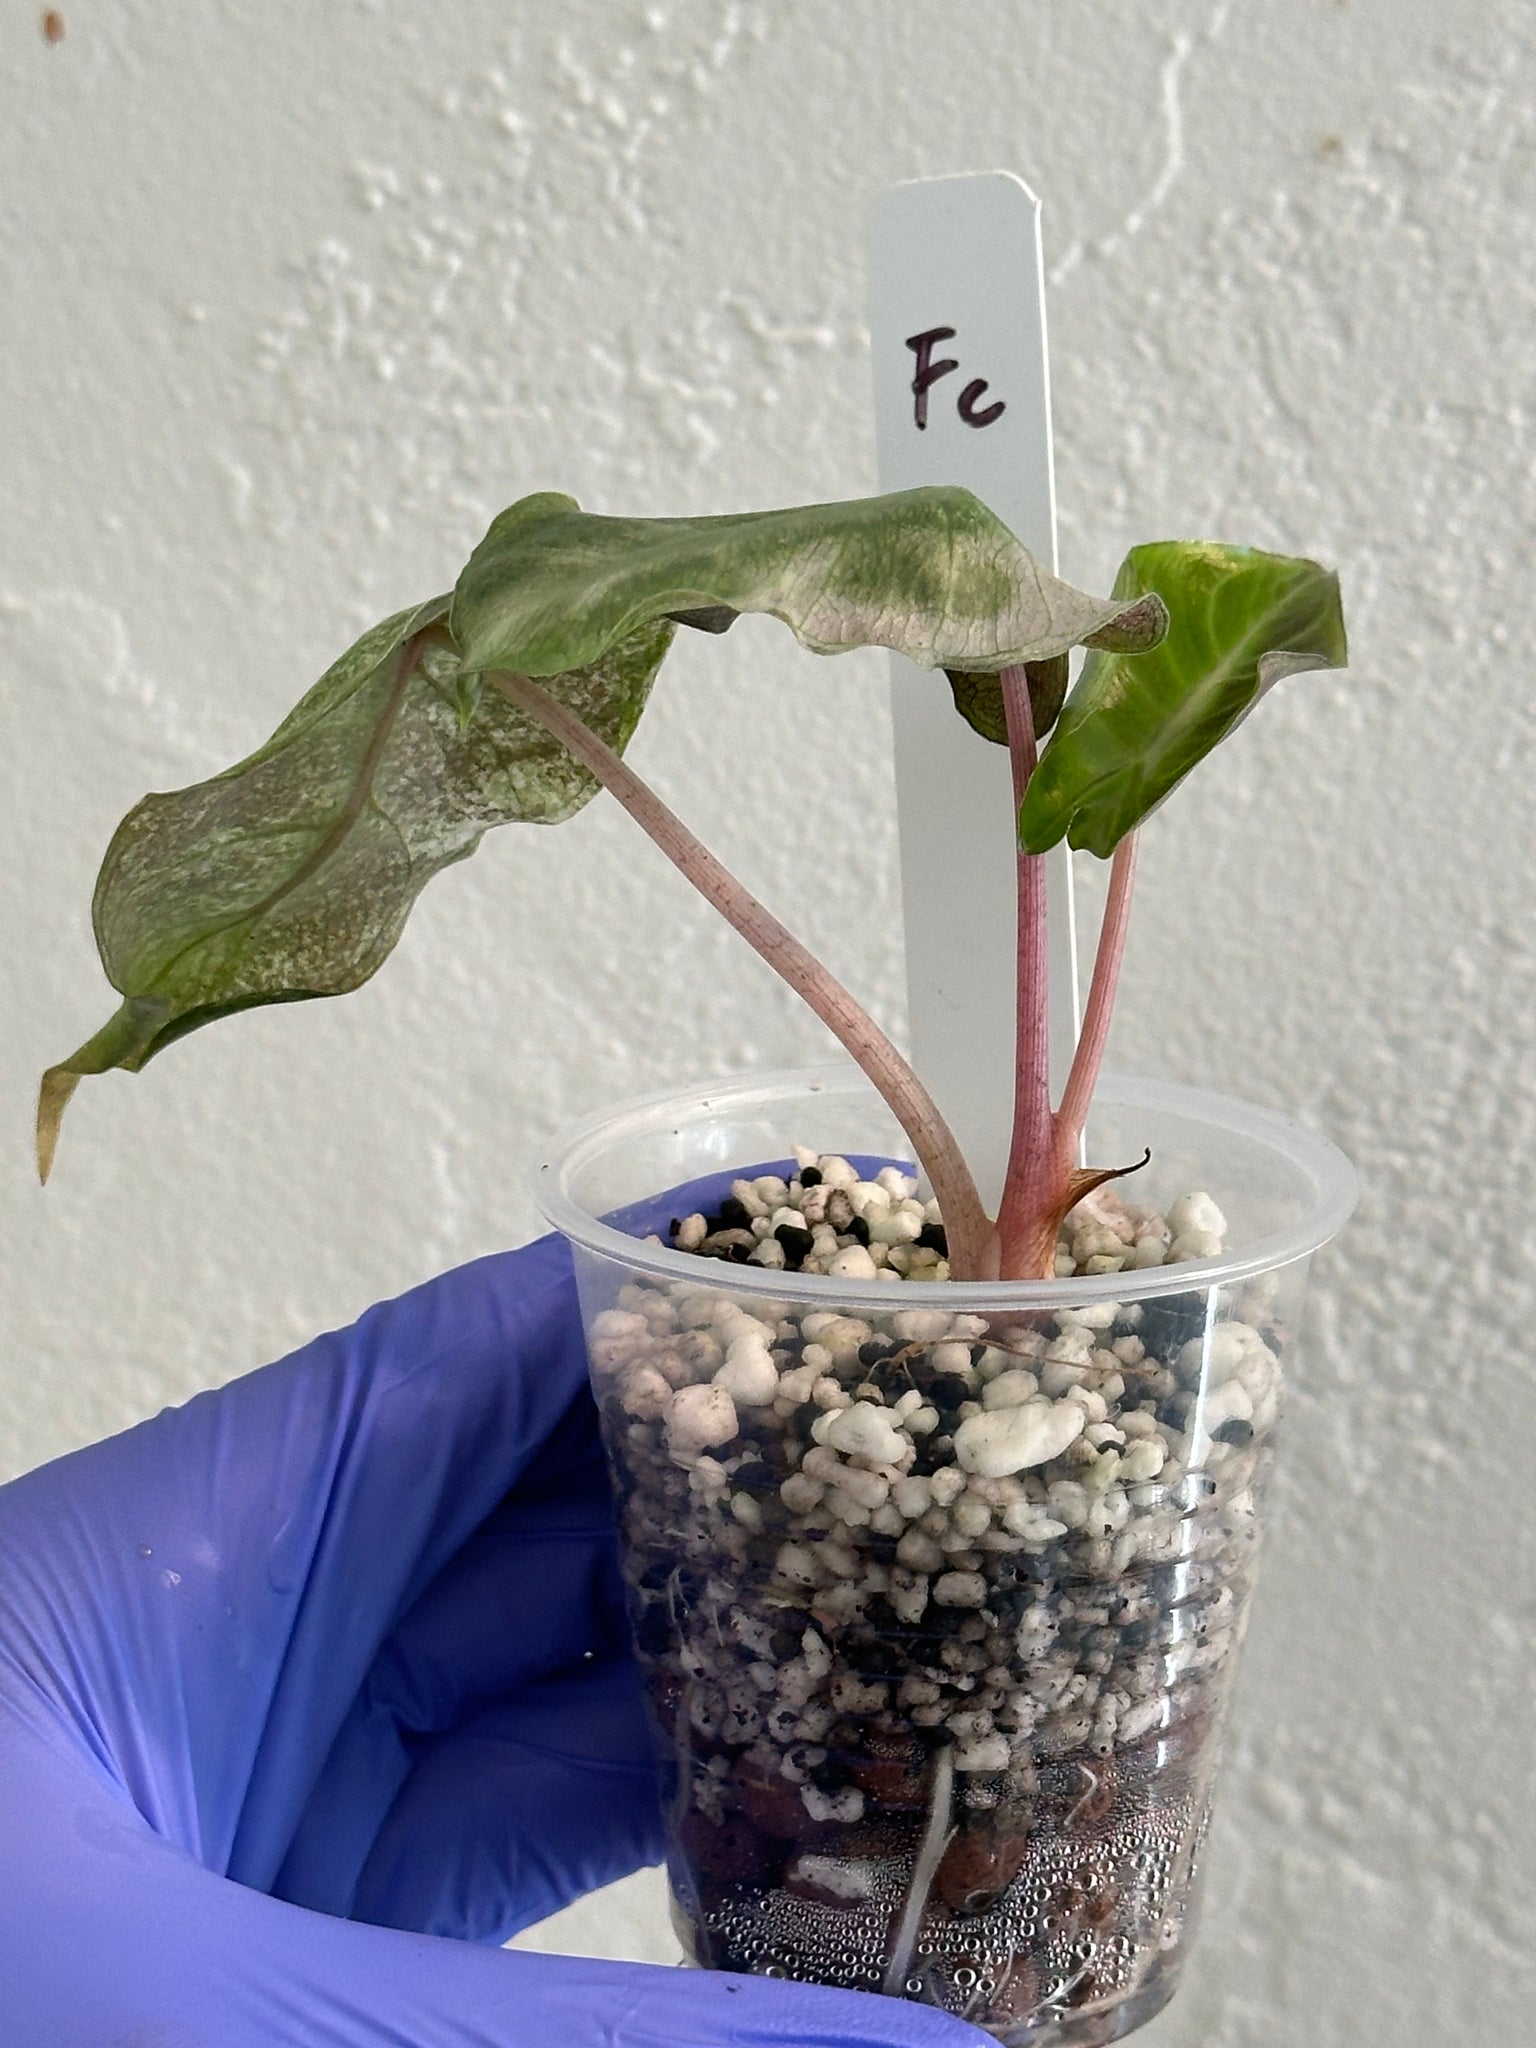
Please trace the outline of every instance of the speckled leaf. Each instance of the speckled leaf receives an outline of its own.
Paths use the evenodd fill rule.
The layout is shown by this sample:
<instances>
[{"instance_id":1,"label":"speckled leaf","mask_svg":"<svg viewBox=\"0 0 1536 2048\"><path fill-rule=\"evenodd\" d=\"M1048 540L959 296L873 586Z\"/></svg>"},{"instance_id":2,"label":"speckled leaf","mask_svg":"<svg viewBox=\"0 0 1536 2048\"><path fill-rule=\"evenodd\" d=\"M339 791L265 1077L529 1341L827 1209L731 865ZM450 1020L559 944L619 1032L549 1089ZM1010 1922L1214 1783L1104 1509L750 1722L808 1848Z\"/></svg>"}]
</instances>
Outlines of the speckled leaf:
<instances>
[{"instance_id":1,"label":"speckled leaf","mask_svg":"<svg viewBox=\"0 0 1536 2048\"><path fill-rule=\"evenodd\" d=\"M454 634L469 670L510 669L536 678L582 666L644 622L667 616L720 629L728 612L765 612L786 622L805 646L821 654L874 645L896 649L924 667L975 672L1049 658L1105 634L1118 644L1117 623L1130 612L1128 631L1137 645L1146 636L1147 607L1090 597L1050 575L979 500L963 489L936 487L841 503L725 517L643 520L587 515L567 496L548 492L523 499L497 517L459 579L451 608Z\"/></svg>"},{"instance_id":2,"label":"speckled leaf","mask_svg":"<svg viewBox=\"0 0 1536 2048\"><path fill-rule=\"evenodd\" d=\"M443 867L471 854L487 828L514 821L553 823L581 808L599 786L548 734L497 694L466 687L441 598L374 627L326 673L258 752L218 777L178 792L147 796L126 818L111 841L96 887L92 913L102 962L125 1002L103 1030L44 1076L37 1119L39 1164L46 1178L62 1113L81 1075L121 1066L135 1071L175 1038L235 1009L346 992L369 979L393 949L421 887ZM657 620L612 644L598 661L547 684L617 751L627 744L675 628Z\"/></svg>"},{"instance_id":3,"label":"speckled leaf","mask_svg":"<svg viewBox=\"0 0 1536 2048\"><path fill-rule=\"evenodd\" d=\"M1298 671L1344 666L1347 648L1337 575L1313 561L1213 543L1165 542L1134 548L1122 567L1114 592L1124 600L1154 591L1164 600L1172 620L1165 639L1148 653L1090 653L1020 808L1020 840L1026 851L1039 854L1061 839L1104 858L1240 722L1275 681Z\"/></svg>"}]
</instances>

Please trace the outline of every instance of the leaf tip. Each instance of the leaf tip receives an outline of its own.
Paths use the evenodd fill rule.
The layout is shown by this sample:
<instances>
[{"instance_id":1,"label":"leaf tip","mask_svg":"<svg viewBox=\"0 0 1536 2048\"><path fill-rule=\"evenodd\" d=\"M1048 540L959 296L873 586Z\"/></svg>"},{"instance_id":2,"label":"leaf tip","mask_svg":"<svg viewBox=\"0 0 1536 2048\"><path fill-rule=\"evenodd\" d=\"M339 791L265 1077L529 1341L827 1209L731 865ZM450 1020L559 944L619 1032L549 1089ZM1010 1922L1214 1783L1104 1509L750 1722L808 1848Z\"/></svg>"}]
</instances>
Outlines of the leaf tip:
<instances>
[{"instance_id":1,"label":"leaf tip","mask_svg":"<svg viewBox=\"0 0 1536 2048\"><path fill-rule=\"evenodd\" d=\"M1038 856L1047 852L1065 837L1073 820L1072 810L1060 801L1059 794L1052 785L1048 754L1030 781L1016 814L1016 829L1019 848L1025 855Z\"/></svg>"},{"instance_id":2,"label":"leaf tip","mask_svg":"<svg viewBox=\"0 0 1536 2048\"><path fill-rule=\"evenodd\" d=\"M1170 627L1170 612L1158 591L1150 590L1139 595L1123 606L1119 612L1099 630L1085 639L1084 646L1120 654L1136 654L1150 651L1164 639Z\"/></svg>"},{"instance_id":3,"label":"leaf tip","mask_svg":"<svg viewBox=\"0 0 1536 2048\"><path fill-rule=\"evenodd\" d=\"M35 1133L36 1159L40 1183L46 1185L52 1169L63 1114L81 1079L80 1072L64 1066L54 1066L45 1071L40 1084Z\"/></svg>"}]
</instances>

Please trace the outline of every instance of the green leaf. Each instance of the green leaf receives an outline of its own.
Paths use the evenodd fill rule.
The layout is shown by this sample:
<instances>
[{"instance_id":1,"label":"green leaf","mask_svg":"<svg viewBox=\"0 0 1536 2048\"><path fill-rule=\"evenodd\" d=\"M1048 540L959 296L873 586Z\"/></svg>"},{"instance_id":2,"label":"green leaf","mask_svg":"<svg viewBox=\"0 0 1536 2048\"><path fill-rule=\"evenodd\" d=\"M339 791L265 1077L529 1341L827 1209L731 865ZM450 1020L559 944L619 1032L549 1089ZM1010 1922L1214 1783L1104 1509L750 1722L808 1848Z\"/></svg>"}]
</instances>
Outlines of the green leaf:
<instances>
[{"instance_id":1,"label":"green leaf","mask_svg":"<svg viewBox=\"0 0 1536 2048\"><path fill-rule=\"evenodd\" d=\"M1344 666L1347 648L1337 576L1313 561L1206 542L1164 542L1137 547L1126 557L1114 590L1122 600L1153 592L1165 602L1172 621L1166 636L1151 652L1090 654L1021 805L1019 828L1024 851L1039 854L1066 836L1070 845L1106 857L1248 713L1275 681L1298 671Z\"/></svg>"},{"instance_id":2,"label":"green leaf","mask_svg":"<svg viewBox=\"0 0 1536 2048\"><path fill-rule=\"evenodd\" d=\"M842 503L724 517L642 520L587 515L567 496L548 492L523 499L497 517L459 578L450 619L469 670L509 669L536 678L585 665L647 621L669 616L720 631L734 612L764 612L785 621L804 645L821 654L874 645L895 649L925 667L978 673L1051 658L1114 628L1130 612L1135 635L1146 633L1146 608L1089 597L1050 575L971 492L943 486Z\"/></svg>"},{"instance_id":3,"label":"green leaf","mask_svg":"<svg viewBox=\"0 0 1536 2048\"><path fill-rule=\"evenodd\" d=\"M344 993L367 980L393 950L420 889L442 868L471 854L487 828L513 821L553 823L572 815L598 790L596 781L541 728L496 693L467 688L443 597L389 619L366 634L326 673L258 752L218 777L178 792L148 796L123 820L109 847L96 887L92 913L103 966L126 1002L103 1030L44 1076L38 1114L38 1164L46 1178L63 1112L80 1076L119 1067L136 1071L174 1039L218 1017L246 1007ZM675 628L655 620L615 642L594 663L547 680L547 687L619 752L627 745Z\"/></svg>"}]
</instances>

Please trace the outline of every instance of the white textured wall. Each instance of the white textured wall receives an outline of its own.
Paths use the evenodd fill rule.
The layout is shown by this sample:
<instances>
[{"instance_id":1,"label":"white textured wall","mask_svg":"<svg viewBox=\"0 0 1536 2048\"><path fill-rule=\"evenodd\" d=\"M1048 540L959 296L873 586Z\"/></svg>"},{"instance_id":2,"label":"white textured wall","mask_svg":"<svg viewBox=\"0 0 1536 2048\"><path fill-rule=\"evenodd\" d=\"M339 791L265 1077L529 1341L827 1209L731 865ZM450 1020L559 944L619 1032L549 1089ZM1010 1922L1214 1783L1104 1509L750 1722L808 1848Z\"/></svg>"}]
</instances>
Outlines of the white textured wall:
<instances>
[{"instance_id":1,"label":"white textured wall","mask_svg":"<svg viewBox=\"0 0 1536 2048\"><path fill-rule=\"evenodd\" d=\"M1202 531L1331 556L1344 570L1354 672L1288 687L1150 828L1117 1042L1119 1061L1291 1106L1349 1148L1367 1181L1359 1221L1322 1268L1213 1851L1207 1927L1190 1983L1148 2048L1297 2048L1515 2041L1532 1995L1532 1231L1527 1169L1536 1141L1531 539L1536 20L1527 0L983 0L927 9L861 0L261 0L65 0L66 40L48 48L24 3L0 24L0 205L5 311L0 512L0 955L6 990L0 1057L1 1465L15 1470L247 1367L443 1265L529 1234L523 1167L559 1120L676 1075L818 1054L821 1034L602 805L556 834L503 834L433 885L385 975L346 1003L256 1014L187 1041L148 1072L84 1085L46 1198L29 1177L33 1078L106 1015L86 913L109 828L144 788L190 781L246 751L362 623L442 585L495 508L530 488L566 487L601 510L679 513L856 493L873 487L860 255L866 202L903 175L1015 166L1047 195L1065 573L1101 583L1133 539ZM814 663L748 626L680 649L635 750L696 824L900 1026L900 971L882 662ZM819 882L815 848L831 841L843 876Z\"/></svg>"}]
</instances>

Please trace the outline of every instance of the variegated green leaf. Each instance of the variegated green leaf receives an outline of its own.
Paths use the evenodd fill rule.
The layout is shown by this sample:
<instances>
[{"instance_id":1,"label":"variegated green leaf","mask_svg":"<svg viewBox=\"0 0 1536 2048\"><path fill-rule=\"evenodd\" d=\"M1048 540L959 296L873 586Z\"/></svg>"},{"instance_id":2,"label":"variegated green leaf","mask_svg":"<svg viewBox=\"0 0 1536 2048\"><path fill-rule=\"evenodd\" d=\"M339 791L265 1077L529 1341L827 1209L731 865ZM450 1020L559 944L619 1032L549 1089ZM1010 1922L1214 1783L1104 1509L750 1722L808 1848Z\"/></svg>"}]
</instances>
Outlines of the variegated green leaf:
<instances>
[{"instance_id":1,"label":"variegated green leaf","mask_svg":"<svg viewBox=\"0 0 1536 2048\"><path fill-rule=\"evenodd\" d=\"M1039 853L1061 840L1104 857L1238 724L1276 680L1299 671L1344 666L1347 648L1337 576L1313 561L1213 543L1169 542L1139 546L1126 558L1114 590L1125 601L1153 592L1164 600L1172 621L1164 640L1148 653L1091 653L1069 697L1020 809L1020 840L1026 852Z\"/></svg>"},{"instance_id":2,"label":"variegated green leaf","mask_svg":"<svg viewBox=\"0 0 1536 2048\"><path fill-rule=\"evenodd\" d=\"M452 607L452 628L468 670L508 669L539 678L597 661L609 646L647 621L670 616L718 630L730 613L763 612L785 621L805 646L820 654L873 645L895 649L925 667L976 673L1050 658L1105 634L1118 645L1117 623L1126 615L1134 645L1146 638L1148 608L1088 596L1050 575L971 492L945 486L820 506L720 517L645 520L592 516L563 494L544 493L521 500L497 517L458 581Z\"/></svg>"},{"instance_id":3,"label":"variegated green leaf","mask_svg":"<svg viewBox=\"0 0 1536 2048\"><path fill-rule=\"evenodd\" d=\"M80 1077L119 1066L135 1071L176 1037L237 1009L345 992L368 980L394 948L420 889L442 868L471 854L487 828L513 821L554 823L578 810L599 786L542 728L465 676L441 598L373 627L326 673L258 752L218 777L178 792L147 796L125 819L111 842L96 886L93 915L101 961L125 1002L103 1030L44 1076L38 1118L38 1160L46 1178L61 1115ZM644 623L585 668L549 679L548 687L617 751L627 744L675 628L664 620Z\"/></svg>"}]
</instances>

